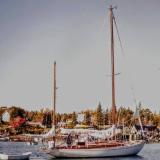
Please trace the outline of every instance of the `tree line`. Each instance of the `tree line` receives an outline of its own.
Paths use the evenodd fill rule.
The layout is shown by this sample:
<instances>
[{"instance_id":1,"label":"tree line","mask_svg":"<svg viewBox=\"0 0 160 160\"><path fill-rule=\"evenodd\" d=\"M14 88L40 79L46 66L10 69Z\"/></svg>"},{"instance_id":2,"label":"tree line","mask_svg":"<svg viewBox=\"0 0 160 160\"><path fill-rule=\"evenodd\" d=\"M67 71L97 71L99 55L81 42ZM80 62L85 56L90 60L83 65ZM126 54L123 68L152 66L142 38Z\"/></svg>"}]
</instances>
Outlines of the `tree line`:
<instances>
[{"instance_id":1,"label":"tree line","mask_svg":"<svg viewBox=\"0 0 160 160\"><path fill-rule=\"evenodd\" d=\"M106 106L106 110L99 102L95 110L89 110L82 111L78 113L74 111L75 112L69 113L57 113L56 116L56 120L57 124L60 123L66 123L66 124L68 128L72 128L78 124L89 126L91 126L98 127L106 125L111 125L111 112ZM13 106L11 107L6 109L6 107L1 107L0 110L0 117L2 117L3 113L7 110L10 114L10 121L12 121L18 116L25 119L26 121L39 122L40 122L45 126L49 128L52 126L52 118L53 112L49 109L42 110L44 109L42 109L38 111L28 111L21 108L19 107ZM140 113L140 117L143 125L153 125L160 126L160 113L152 112L149 108L145 107L141 107ZM128 126L130 125L133 118L134 114L133 110L129 107L120 107L117 111L117 123L120 125L124 124L124 125ZM83 120L79 122L78 116L79 114L83 115ZM1 123L3 123L2 118L1 119Z\"/></svg>"}]
</instances>

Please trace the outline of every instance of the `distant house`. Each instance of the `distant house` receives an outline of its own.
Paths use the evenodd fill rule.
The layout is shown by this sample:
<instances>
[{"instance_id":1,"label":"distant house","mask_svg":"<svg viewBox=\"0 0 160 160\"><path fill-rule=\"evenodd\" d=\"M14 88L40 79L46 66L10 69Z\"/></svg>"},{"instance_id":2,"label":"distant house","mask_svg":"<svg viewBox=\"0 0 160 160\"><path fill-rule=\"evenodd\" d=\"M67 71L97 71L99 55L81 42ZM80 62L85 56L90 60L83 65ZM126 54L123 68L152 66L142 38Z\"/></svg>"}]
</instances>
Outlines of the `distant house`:
<instances>
[{"instance_id":1,"label":"distant house","mask_svg":"<svg viewBox=\"0 0 160 160\"><path fill-rule=\"evenodd\" d=\"M35 127L39 126L38 127L44 128L46 126L43 126L41 122L27 122L27 125Z\"/></svg>"},{"instance_id":2,"label":"distant house","mask_svg":"<svg viewBox=\"0 0 160 160\"><path fill-rule=\"evenodd\" d=\"M5 122L10 122L10 115L8 111L6 110L2 115L2 121Z\"/></svg>"},{"instance_id":3,"label":"distant house","mask_svg":"<svg viewBox=\"0 0 160 160\"><path fill-rule=\"evenodd\" d=\"M74 121L72 119L68 119L66 123L69 124L70 124Z\"/></svg>"},{"instance_id":4,"label":"distant house","mask_svg":"<svg viewBox=\"0 0 160 160\"><path fill-rule=\"evenodd\" d=\"M90 128L90 126L81 124L78 124L73 128L78 129L86 129Z\"/></svg>"},{"instance_id":5,"label":"distant house","mask_svg":"<svg viewBox=\"0 0 160 160\"><path fill-rule=\"evenodd\" d=\"M77 120L78 123L82 123L84 120L84 114L82 113L78 113Z\"/></svg>"},{"instance_id":6,"label":"distant house","mask_svg":"<svg viewBox=\"0 0 160 160\"><path fill-rule=\"evenodd\" d=\"M65 128L67 125L67 123L65 122L58 122L57 126L58 124L58 128L59 127Z\"/></svg>"},{"instance_id":7,"label":"distant house","mask_svg":"<svg viewBox=\"0 0 160 160\"><path fill-rule=\"evenodd\" d=\"M131 129L130 133L132 134L130 135L134 135L138 134L138 131L134 125Z\"/></svg>"},{"instance_id":8,"label":"distant house","mask_svg":"<svg viewBox=\"0 0 160 160\"><path fill-rule=\"evenodd\" d=\"M143 130L146 131L153 131L157 129L156 125L143 125ZM135 126L137 130L141 130L141 126L139 125L135 125Z\"/></svg>"}]
</instances>

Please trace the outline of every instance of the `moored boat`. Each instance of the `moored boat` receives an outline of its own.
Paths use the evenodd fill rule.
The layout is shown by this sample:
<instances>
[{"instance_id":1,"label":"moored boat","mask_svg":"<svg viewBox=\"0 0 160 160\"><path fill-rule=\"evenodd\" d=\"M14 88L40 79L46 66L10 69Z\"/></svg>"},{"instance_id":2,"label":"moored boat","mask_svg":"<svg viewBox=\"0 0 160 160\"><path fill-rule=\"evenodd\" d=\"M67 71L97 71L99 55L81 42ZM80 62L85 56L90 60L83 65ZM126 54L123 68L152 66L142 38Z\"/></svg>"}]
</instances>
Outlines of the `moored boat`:
<instances>
[{"instance_id":1,"label":"moored boat","mask_svg":"<svg viewBox=\"0 0 160 160\"><path fill-rule=\"evenodd\" d=\"M106 129L104 132L105 134L99 134L102 133L102 132L88 133L88 137L86 136L83 137L84 141L78 141L79 138L75 139L73 144L72 134L72 130L71 132L68 136L65 143L64 143L60 145L56 144L57 139L56 138L57 133L56 135L55 104L56 93L55 68L57 67L54 67L54 109L53 116L54 120L53 120L55 128L55 135L53 139L53 142L46 151L49 154L54 157L73 158L85 158L83 157L90 158L107 157L128 156L135 155L139 153L143 147L144 145L144 141L142 140L134 140L130 139L129 141L120 140L116 140L116 131L113 127L112 137L106 137ZM114 23L116 26L115 18L113 12L113 8L111 5L109 9L110 13L110 18L111 38L111 54L112 86L112 112L111 110L112 116L111 114L112 121L111 119L112 124L116 126L117 115L116 111L115 96L115 74L114 67L115 69L114 62L114 44L113 27ZM96 138L92 141L88 141L90 137ZM74 133L74 137L78 136ZM103 141L98 141L99 139ZM140 116L139 119L140 121Z\"/></svg>"},{"instance_id":2,"label":"moored boat","mask_svg":"<svg viewBox=\"0 0 160 160\"><path fill-rule=\"evenodd\" d=\"M139 141L135 143L127 143L123 145L116 145L108 146L106 143L106 146L100 147L99 145L93 146L89 148L88 147L80 148L56 148L49 150L48 149L48 154L49 154L53 156L58 158L58 157L76 158L84 157L88 158L101 157L108 157L125 156L129 156L138 154L143 147L144 145L144 141Z\"/></svg>"},{"instance_id":3,"label":"moored boat","mask_svg":"<svg viewBox=\"0 0 160 160\"><path fill-rule=\"evenodd\" d=\"M32 153L33 152L24 152L26 153L18 154L10 154L0 153L0 159L3 160L29 160L30 156Z\"/></svg>"}]
</instances>

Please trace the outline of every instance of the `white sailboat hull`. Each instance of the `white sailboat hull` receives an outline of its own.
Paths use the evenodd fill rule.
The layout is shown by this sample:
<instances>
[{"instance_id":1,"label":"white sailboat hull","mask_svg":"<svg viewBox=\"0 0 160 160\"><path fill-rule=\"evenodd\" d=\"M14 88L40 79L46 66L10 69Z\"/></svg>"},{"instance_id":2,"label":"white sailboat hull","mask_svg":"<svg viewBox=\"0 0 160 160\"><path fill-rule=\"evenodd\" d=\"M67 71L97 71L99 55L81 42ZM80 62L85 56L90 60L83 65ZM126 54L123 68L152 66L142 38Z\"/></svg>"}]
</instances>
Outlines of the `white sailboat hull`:
<instances>
[{"instance_id":1,"label":"white sailboat hull","mask_svg":"<svg viewBox=\"0 0 160 160\"><path fill-rule=\"evenodd\" d=\"M49 154L55 157L59 157L74 158L89 157L87 158L98 157L110 157L123 156L127 156L134 155L138 154L143 147L144 146L144 142L139 142L139 143L127 145L128 146L123 146L108 148L103 148L83 149L53 149L49 151Z\"/></svg>"}]
</instances>

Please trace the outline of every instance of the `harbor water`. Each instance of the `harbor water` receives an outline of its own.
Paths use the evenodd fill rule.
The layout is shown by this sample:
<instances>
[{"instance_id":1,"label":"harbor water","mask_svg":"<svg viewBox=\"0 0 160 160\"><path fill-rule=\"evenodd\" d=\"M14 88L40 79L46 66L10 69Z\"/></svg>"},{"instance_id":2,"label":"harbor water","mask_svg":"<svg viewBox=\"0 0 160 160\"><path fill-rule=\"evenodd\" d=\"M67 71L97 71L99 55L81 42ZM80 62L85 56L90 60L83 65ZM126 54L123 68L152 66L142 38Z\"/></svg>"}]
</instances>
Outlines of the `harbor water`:
<instances>
[{"instance_id":1,"label":"harbor water","mask_svg":"<svg viewBox=\"0 0 160 160\"><path fill-rule=\"evenodd\" d=\"M39 145L36 145L28 146L27 143L19 142L0 142L0 153L11 153L13 154L27 152L32 152L32 154L30 160L51 160L52 158L46 154L41 150ZM99 159L108 160L159 160L160 158L160 143L156 143L152 144L145 144L144 148L141 151L137 156L128 157L124 157L106 158L94 158L94 160L101 160ZM82 159L83 158L79 159L82 160ZM84 157L83 160L85 159ZM76 160L78 160L77 158Z\"/></svg>"}]
</instances>

